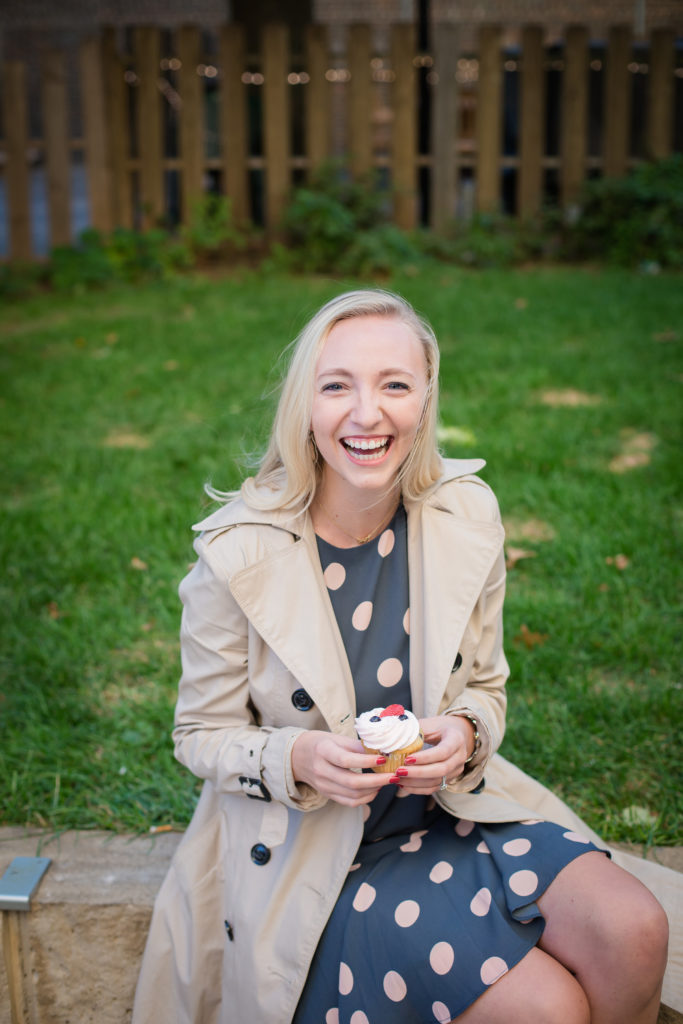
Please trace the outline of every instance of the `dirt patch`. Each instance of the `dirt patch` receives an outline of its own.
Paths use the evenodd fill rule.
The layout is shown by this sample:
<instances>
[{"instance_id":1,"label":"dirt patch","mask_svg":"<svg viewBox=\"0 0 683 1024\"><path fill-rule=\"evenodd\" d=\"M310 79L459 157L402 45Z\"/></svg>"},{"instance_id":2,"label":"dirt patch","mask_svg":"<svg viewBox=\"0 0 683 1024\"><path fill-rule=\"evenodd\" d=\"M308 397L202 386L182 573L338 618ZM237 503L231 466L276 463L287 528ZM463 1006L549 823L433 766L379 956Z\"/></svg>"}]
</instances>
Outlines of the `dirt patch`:
<instances>
[{"instance_id":1,"label":"dirt patch","mask_svg":"<svg viewBox=\"0 0 683 1024\"><path fill-rule=\"evenodd\" d=\"M544 542L554 540L556 533L552 526L546 522L536 518L526 519L511 517L505 517L502 522L508 539L519 541Z\"/></svg>"},{"instance_id":2,"label":"dirt patch","mask_svg":"<svg viewBox=\"0 0 683 1024\"><path fill-rule=\"evenodd\" d=\"M150 439L133 431L121 430L114 430L109 433L102 443L104 447L123 449L136 449L141 450L149 448L151 444Z\"/></svg>"},{"instance_id":3,"label":"dirt patch","mask_svg":"<svg viewBox=\"0 0 683 1024\"><path fill-rule=\"evenodd\" d=\"M553 407L570 407L593 406L601 404L603 400L601 396L591 394L574 389L568 389L554 390L550 389L541 393L540 399L543 404Z\"/></svg>"},{"instance_id":4,"label":"dirt patch","mask_svg":"<svg viewBox=\"0 0 683 1024\"><path fill-rule=\"evenodd\" d=\"M626 429L621 431L622 446L621 451L609 462L609 470L614 473L622 473L648 465L651 460L651 453L659 441L655 434L644 432L638 432Z\"/></svg>"}]
</instances>

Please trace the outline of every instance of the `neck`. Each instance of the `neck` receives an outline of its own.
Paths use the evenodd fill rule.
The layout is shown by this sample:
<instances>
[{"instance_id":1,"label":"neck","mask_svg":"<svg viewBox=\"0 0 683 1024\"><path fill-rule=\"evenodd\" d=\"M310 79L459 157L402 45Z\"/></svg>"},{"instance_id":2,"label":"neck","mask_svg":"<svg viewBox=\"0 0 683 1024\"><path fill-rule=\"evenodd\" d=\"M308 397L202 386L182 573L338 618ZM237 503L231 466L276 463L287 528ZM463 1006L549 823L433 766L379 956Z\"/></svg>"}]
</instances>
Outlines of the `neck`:
<instances>
[{"instance_id":1,"label":"neck","mask_svg":"<svg viewBox=\"0 0 683 1024\"><path fill-rule=\"evenodd\" d=\"M370 541L380 534L393 517L400 499L400 492L397 487L379 496L368 496L362 499L365 503L344 501L341 497L329 493L329 489L321 485L310 508L315 532L325 540L339 547L351 547Z\"/></svg>"}]
</instances>

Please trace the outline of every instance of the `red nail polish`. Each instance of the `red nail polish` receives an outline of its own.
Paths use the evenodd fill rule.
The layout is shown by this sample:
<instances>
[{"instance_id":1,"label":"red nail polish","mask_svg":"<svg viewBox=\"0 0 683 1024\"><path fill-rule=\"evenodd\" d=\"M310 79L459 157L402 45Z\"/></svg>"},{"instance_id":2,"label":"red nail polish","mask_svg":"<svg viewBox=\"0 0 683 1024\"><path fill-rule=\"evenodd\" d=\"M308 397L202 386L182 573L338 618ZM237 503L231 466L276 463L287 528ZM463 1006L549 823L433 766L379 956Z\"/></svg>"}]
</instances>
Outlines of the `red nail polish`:
<instances>
[{"instance_id":1,"label":"red nail polish","mask_svg":"<svg viewBox=\"0 0 683 1024\"><path fill-rule=\"evenodd\" d=\"M400 778L396 776L392 776L390 779L390 783L393 783L400 786L401 780Z\"/></svg>"},{"instance_id":2,"label":"red nail polish","mask_svg":"<svg viewBox=\"0 0 683 1024\"><path fill-rule=\"evenodd\" d=\"M399 767L396 771L396 775L402 777L406 777L409 773L407 769L403 767Z\"/></svg>"},{"instance_id":3,"label":"red nail polish","mask_svg":"<svg viewBox=\"0 0 683 1024\"><path fill-rule=\"evenodd\" d=\"M415 764L417 759L413 756L409 756L405 758L405 764Z\"/></svg>"},{"instance_id":4,"label":"red nail polish","mask_svg":"<svg viewBox=\"0 0 683 1024\"><path fill-rule=\"evenodd\" d=\"M376 763L377 766L384 765L386 762L386 758L382 756L381 756L377 758Z\"/></svg>"}]
</instances>

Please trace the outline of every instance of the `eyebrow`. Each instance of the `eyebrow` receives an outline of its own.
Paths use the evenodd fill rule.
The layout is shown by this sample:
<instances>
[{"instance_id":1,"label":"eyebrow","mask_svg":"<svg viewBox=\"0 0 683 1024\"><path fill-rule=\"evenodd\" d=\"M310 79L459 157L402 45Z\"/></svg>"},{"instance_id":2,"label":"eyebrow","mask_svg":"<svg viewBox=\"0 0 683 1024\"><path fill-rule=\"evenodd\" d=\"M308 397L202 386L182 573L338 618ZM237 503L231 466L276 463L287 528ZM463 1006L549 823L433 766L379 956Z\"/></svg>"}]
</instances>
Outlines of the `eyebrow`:
<instances>
[{"instance_id":1,"label":"eyebrow","mask_svg":"<svg viewBox=\"0 0 683 1024\"><path fill-rule=\"evenodd\" d=\"M323 371L317 375L317 379L330 376L340 377L344 377L348 378L354 375L346 369L342 368L332 368ZM414 373L403 367L392 367L381 370L378 376L382 377L400 374L414 378Z\"/></svg>"}]
</instances>

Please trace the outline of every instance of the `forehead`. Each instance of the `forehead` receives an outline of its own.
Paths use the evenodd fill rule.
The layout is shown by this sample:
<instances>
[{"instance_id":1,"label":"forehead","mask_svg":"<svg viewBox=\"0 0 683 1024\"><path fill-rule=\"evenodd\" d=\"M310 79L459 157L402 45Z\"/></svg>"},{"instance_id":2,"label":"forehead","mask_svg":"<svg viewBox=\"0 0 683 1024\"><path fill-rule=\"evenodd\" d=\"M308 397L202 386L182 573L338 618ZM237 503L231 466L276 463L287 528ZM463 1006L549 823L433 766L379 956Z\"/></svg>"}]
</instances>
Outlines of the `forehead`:
<instances>
[{"instance_id":1,"label":"forehead","mask_svg":"<svg viewBox=\"0 0 683 1024\"><path fill-rule=\"evenodd\" d=\"M340 368L348 365L351 369L357 364L374 369L381 368L382 364L393 367L405 365L406 369L413 373L426 370L426 360L423 344L410 326L394 316L364 315L338 321L330 330L318 359L317 368L319 373L330 367Z\"/></svg>"}]
</instances>

